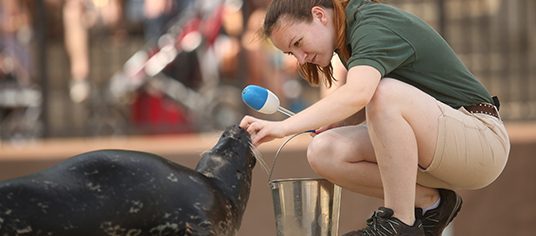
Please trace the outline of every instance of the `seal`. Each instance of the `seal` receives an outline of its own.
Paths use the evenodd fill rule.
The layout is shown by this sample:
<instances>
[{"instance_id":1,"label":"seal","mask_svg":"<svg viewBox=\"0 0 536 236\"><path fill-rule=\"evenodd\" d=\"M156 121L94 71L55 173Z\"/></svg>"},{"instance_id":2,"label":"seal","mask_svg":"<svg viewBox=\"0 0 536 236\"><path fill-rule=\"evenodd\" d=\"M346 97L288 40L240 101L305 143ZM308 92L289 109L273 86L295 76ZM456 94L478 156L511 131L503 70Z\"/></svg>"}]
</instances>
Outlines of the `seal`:
<instances>
[{"instance_id":1,"label":"seal","mask_svg":"<svg viewBox=\"0 0 536 236\"><path fill-rule=\"evenodd\" d=\"M249 196L253 169L256 163L248 133L236 125L226 129L214 147L203 154L194 170L150 153L125 150L102 150L84 153L68 159L46 170L25 176L0 182L0 235L168 235L235 235L239 229Z\"/></svg>"}]
</instances>

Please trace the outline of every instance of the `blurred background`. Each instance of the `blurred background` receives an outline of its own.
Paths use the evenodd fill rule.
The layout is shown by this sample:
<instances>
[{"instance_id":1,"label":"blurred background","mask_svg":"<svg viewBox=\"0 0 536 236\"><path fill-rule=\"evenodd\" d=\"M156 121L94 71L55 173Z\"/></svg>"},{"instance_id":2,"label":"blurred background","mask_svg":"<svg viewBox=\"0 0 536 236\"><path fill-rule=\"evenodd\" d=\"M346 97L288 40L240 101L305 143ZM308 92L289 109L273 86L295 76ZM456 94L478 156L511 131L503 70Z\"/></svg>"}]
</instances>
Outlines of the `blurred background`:
<instances>
[{"instance_id":1,"label":"blurred background","mask_svg":"<svg viewBox=\"0 0 536 236\"><path fill-rule=\"evenodd\" d=\"M271 44L257 35L269 0L0 0L0 179L7 179L40 170L77 153L104 148L125 148L154 152L185 165L195 165L200 153L213 145L221 129L237 122L246 114L281 120L281 114L262 115L251 110L242 103L240 95L242 88L249 84L262 85L277 94L283 106L296 112L308 106L320 97L320 90L307 85L296 73L296 61L274 49ZM536 178L532 168L536 163L532 155L536 150L536 17L536 2L532 0L387 0L383 1L420 16L442 34L470 69L501 102L501 114L510 132L512 144L511 160L502 177L489 187L479 191L463 193L466 204L455 225L452 235L533 235L532 224L536 223L536 186L529 181ZM240 234L247 235L260 232L252 225L260 219L266 221L263 235L274 235L272 210L264 173L257 170L249 206ZM342 214L341 231L356 227L379 205L376 201L345 192L343 201L349 206ZM308 138L299 140L283 154L289 162L281 171L281 176L310 175L304 156ZM278 146L277 142L260 149L264 157L270 160Z\"/></svg>"},{"instance_id":2,"label":"blurred background","mask_svg":"<svg viewBox=\"0 0 536 236\"><path fill-rule=\"evenodd\" d=\"M240 100L240 91L246 84L259 84L270 89L280 97L282 105L296 112L319 98L318 89L306 86L296 73L294 59L280 53L256 33L261 24L267 0L154 0L2 0L0 8L1 26L0 61L0 136L5 143L45 138L203 132L217 130L237 121L246 113L251 113ZM416 0L388 0L390 4L396 5L421 17L434 26L448 41L471 70L502 102L501 111L504 121L525 121L536 119L536 82L534 78L535 62L534 49L536 42L534 24L536 20L532 13L535 7L533 1L467 0L420 1Z\"/></svg>"}]
</instances>

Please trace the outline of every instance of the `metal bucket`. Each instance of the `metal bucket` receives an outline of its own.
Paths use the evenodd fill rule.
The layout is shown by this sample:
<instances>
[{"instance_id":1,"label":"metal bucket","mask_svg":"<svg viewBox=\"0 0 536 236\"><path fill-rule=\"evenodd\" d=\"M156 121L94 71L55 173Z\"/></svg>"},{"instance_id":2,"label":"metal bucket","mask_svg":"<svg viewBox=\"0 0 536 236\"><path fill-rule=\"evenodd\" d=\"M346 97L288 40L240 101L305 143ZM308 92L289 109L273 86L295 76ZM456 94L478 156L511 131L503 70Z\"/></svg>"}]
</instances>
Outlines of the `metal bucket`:
<instances>
[{"instance_id":1,"label":"metal bucket","mask_svg":"<svg viewBox=\"0 0 536 236\"><path fill-rule=\"evenodd\" d=\"M278 236L338 236L339 217L340 213L341 189L340 187L322 178L290 178L288 179L279 179L270 181L273 199L277 233Z\"/></svg>"},{"instance_id":2,"label":"metal bucket","mask_svg":"<svg viewBox=\"0 0 536 236\"><path fill-rule=\"evenodd\" d=\"M277 234L279 236L337 236L338 232L341 197L341 187L334 184L323 178L298 178L272 179L272 175L280 152L285 145L292 139L297 136L308 132L296 134L288 139L281 145L277 151L270 170L266 169L270 186L272 191ZM266 165L261 163L264 167Z\"/></svg>"}]
</instances>

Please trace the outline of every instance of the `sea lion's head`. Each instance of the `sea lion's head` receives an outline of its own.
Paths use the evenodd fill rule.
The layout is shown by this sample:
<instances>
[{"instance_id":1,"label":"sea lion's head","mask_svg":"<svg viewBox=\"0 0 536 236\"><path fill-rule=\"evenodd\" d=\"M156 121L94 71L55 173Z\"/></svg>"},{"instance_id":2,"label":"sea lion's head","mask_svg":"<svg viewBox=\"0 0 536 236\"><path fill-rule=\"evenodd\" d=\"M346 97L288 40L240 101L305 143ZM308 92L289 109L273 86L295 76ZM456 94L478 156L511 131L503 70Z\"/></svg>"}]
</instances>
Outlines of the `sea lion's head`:
<instances>
[{"instance_id":1,"label":"sea lion's head","mask_svg":"<svg viewBox=\"0 0 536 236\"><path fill-rule=\"evenodd\" d=\"M255 165L256 161L253 150L254 148L251 142L250 136L248 132L237 125L233 125L225 129L218 141L211 150L203 154L203 158L208 155L213 156L220 156L225 162L239 168L241 170L252 170Z\"/></svg>"},{"instance_id":2,"label":"sea lion's head","mask_svg":"<svg viewBox=\"0 0 536 236\"><path fill-rule=\"evenodd\" d=\"M225 129L217 142L212 149L204 153L201 160L197 163L196 171L211 179L231 201L239 212L243 213L249 196L251 185L252 171L256 163L256 161L249 133L237 125L233 125Z\"/></svg>"}]
</instances>

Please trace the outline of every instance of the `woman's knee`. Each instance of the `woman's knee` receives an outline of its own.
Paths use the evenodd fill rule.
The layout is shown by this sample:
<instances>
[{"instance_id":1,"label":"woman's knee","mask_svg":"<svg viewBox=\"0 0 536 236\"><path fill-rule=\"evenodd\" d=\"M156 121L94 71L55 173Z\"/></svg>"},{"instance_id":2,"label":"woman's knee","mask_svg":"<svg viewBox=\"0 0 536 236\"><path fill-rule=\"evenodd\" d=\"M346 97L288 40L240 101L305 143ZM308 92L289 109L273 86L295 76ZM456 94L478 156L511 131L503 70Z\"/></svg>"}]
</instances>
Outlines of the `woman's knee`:
<instances>
[{"instance_id":1,"label":"woman's knee","mask_svg":"<svg viewBox=\"0 0 536 236\"><path fill-rule=\"evenodd\" d=\"M334 130L328 130L314 137L307 150L307 159L312 169L318 174L323 176L334 171L336 171L344 165L361 161L374 161L374 157L372 145L368 136L368 132L364 126L354 127L338 128ZM345 131L340 130L345 128Z\"/></svg>"},{"instance_id":2,"label":"woman's knee","mask_svg":"<svg viewBox=\"0 0 536 236\"><path fill-rule=\"evenodd\" d=\"M336 161L335 158L335 153L336 149L335 145L336 141L334 136L324 133L323 133L314 137L312 141L309 145L307 151L307 159L311 167L317 174L321 174L324 169L328 168L329 165Z\"/></svg>"}]
</instances>

